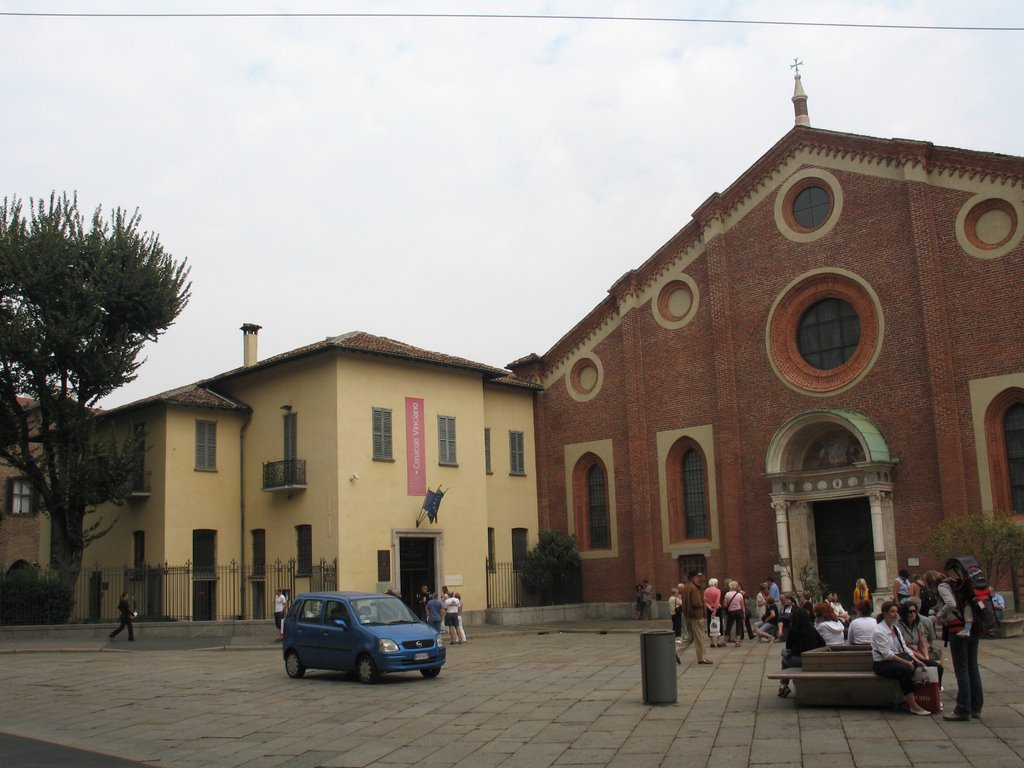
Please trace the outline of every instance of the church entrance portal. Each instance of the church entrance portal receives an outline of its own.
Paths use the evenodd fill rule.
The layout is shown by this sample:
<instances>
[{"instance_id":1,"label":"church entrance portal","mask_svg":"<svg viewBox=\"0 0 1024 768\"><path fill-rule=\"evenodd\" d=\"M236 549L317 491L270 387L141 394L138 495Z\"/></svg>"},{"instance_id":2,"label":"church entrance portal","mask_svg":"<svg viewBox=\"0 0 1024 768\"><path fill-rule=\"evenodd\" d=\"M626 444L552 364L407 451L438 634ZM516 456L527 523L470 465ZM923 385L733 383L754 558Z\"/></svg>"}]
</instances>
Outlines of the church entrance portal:
<instances>
[{"instance_id":1,"label":"church entrance portal","mask_svg":"<svg viewBox=\"0 0 1024 768\"><path fill-rule=\"evenodd\" d=\"M847 604L858 578L865 578L871 590L875 592L875 565L870 504L867 497L813 501L815 540L818 558L818 574L829 591L835 591L844 605L852 615L854 607Z\"/></svg>"}]
</instances>

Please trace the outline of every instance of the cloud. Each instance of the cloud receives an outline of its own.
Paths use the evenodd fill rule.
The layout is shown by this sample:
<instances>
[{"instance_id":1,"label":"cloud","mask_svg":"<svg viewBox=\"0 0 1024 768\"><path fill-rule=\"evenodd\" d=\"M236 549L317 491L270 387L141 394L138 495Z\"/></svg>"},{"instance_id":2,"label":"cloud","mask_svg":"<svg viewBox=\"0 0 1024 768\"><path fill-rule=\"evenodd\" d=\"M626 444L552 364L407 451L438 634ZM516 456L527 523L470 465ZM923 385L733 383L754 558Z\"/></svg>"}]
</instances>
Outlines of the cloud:
<instances>
[{"instance_id":1,"label":"cloud","mask_svg":"<svg viewBox=\"0 0 1024 768\"><path fill-rule=\"evenodd\" d=\"M77 189L84 207L137 206L170 251L191 263L195 297L177 324L150 349L139 380L110 399L115 405L229 369L241 363L240 324L261 323L261 355L271 355L347 330L360 329L495 365L548 348L604 297L609 286L670 238L708 195L727 186L792 127L792 58L801 57L813 126L1021 155L1016 46L1020 34L526 19L2 19L0 39L10 64L0 136L8 195L36 196ZM489 4L490 11L659 16L694 15L879 23L1021 25L1024 13L1015 2L967 8L953 2L781 3L736 2L681 6L676 2L580 3L555 1ZM313 3L302 10L405 9L408 4ZM123 4L81 2L75 8L118 9ZM416 11L450 11L453 6L416 4ZM31 6L7 1L0 11Z\"/></svg>"}]
</instances>

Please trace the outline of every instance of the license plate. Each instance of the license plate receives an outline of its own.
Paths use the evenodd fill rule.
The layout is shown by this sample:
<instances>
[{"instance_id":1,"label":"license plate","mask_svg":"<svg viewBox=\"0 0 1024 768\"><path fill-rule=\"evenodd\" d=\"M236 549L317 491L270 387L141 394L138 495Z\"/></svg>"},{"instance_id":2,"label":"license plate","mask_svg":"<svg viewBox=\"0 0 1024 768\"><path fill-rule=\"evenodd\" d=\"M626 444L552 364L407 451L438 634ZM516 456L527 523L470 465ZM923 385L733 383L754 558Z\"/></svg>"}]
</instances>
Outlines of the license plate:
<instances>
[{"instance_id":1,"label":"license plate","mask_svg":"<svg viewBox=\"0 0 1024 768\"><path fill-rule=\"evenodd\" d=\"M415 661L421 661L426 660L430 657L428 653L417 653L413 656Z\"/></svg>"}]
</instances>

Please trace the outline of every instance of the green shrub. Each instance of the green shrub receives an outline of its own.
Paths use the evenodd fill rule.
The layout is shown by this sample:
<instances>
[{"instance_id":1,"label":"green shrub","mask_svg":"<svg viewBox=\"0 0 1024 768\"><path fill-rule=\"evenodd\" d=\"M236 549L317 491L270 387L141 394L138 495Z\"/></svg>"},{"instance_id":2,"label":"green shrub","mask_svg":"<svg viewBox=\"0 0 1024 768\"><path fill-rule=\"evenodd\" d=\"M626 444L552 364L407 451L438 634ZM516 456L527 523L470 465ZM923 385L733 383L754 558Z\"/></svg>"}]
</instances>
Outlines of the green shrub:
<instances>
[{"instance_id":1,"label":"green shrub","mask_svg":"<svg viewBox=\"0 0 1024 768\"><path fill-rule=\"evenodd\" d=\"M73 607L73 595L71 589L56 581L41 579L32 571L17 571L0 577L0 625L47 625L68 623Z\"/></svg>"}]
</instances>

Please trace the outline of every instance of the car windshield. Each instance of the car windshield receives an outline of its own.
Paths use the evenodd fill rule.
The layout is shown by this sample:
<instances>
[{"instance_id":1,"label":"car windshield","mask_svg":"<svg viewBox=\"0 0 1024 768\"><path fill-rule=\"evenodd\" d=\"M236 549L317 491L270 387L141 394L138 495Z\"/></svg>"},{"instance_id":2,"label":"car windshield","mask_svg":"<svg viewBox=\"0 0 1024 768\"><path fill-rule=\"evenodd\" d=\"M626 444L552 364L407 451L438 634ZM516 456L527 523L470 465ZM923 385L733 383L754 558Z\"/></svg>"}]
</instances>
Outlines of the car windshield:
<instances>
[{"instance_id":1,"label":"car windshield","mask_svg":"<svg viewBox=\"0 0 1024 768\"><path fill-rule=\"evenodd\" d=\"M386 625L419 623L419 620L399 598L388 596L353 599L351 603L355 614L358 618L359 623L366 625Z\"/></svg>"}]
</instances>

